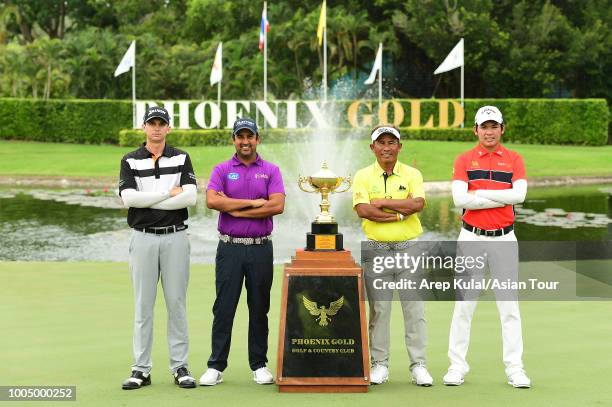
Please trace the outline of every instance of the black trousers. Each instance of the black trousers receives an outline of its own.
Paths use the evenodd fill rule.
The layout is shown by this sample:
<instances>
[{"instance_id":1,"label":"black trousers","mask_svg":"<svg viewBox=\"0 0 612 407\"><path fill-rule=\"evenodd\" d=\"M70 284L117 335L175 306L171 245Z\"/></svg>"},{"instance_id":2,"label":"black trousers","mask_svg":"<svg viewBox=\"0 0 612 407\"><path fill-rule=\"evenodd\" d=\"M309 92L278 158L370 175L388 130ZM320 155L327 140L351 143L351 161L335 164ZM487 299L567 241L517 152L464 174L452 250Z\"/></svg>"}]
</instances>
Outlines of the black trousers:
<instances>
[{"instance_id":1,"label":"black trousers","mask_svg":"<svg viewBox=\"0 0 612 407\"><path fill-rule=\"evenodd\" d=\"M271 241L258 245L245 245L219 242L218 246L216 256L216 298L213 308L214 317L212 331L212 352L208 362L208 367L223 371L227 366L227 361L230 349L233 323L244 280L246 288L249 314L248 345L249 364L252 371L267 365L268 335L268 313L270 305L270 291L273 279L273 247Z\"/></svg>"}]
</instances>

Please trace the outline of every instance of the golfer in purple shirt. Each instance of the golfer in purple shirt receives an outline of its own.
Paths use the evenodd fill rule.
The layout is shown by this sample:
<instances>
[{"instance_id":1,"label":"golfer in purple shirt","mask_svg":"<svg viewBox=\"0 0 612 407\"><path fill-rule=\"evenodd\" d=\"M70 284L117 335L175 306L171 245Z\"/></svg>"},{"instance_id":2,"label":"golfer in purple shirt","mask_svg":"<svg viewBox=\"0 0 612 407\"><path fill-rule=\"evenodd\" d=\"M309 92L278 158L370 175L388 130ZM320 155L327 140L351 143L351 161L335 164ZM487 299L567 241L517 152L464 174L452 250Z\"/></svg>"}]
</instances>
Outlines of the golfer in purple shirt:
<instances>
[{"instance_id":1,"label":"golfer in purple shirt","mask_svg":"<svg viewBox=\"0 0 612 407\"><path fill-rule=\"evenodd\" d=\"M260 139L256 123L248 118L240 118L234 123L232 140L237 152L230 160L220 163L213 169L206 192L207 206L220 212L218 226L220 237L215 260L216 286L216 299L213 307L212 352L208 362L208 368L199 381L200 385L212 386L222 382L222 372L226 369L230 346L233 321L244 281L246 288L249 313L248 354L254 381L259 384L271 384L275 381L267 367L268 331L268 314L270 303L270 293L273 277L273 247L270 237L273 227L272 216L282 213L284 209L285 193L281 174L277 166L262 159L256 152Z\"/></svg>"}]
</instances>

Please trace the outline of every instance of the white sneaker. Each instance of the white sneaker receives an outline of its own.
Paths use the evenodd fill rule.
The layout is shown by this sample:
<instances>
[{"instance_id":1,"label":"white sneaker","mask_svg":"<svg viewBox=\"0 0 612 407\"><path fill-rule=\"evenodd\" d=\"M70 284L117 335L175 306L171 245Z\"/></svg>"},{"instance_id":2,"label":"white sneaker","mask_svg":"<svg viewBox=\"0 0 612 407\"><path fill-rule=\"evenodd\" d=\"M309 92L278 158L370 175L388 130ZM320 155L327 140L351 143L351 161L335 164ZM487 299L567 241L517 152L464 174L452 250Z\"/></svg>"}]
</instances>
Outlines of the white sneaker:
<instances>
[{"instance_id":1,"label":"white sneaker","mask_svg":"<svg viewBox=\"0 0 612 407\"><path fill-rule=\"evenodd\" d=\"M528 376L527 376L523 370L521 370L514 373L508 377L508 384L509 384L516 388L530 388L531 386L531 381Z\"/></svg>"},{"instance_id":2,"label":"white sneaker","mask_svg":"<svg viewBox=\"0 0 612 407\"><path fill-rule=\"evenodd\" d=\"M460 372L457 370L453 369L449 369L445 376L443 378L443 383L448 386L458 386L464 383L464 375Z\"/></svg>"},{"instance_id":3,"label":"white sneaker","mask_svg":"<svg viewBox=\"0 0 612 407\"><path fill-rule=\"evenodd\" d=\"M424 365L416 365L411 371L413 384L414 383L419 386L428 387L433 385L433 379Z\"/></svg>"},{"instance_id":4,"label":"white sneaker","mask_svg":"<svg viewBox=\"0 0 612 407\"><path fill-rule=\"evenodd\" d=\"M370 373L370 384L381 384L385 383L388 379L389 374L387 366L377 364L372 367Z\"/></svg>"},{"instance_id":5,"label":"white sneaker","mask_svg":"<svg viewBox=\"0 0 612 407\"><path fill-rule=\"evenodd\" d=\"M199 384L202 386L213 386L223 382L222 372L212 368L208 368L204 374L200 377Z\"/></svg>"},{"instance_id":6,"label":"white sneaker","mask_svg":"<svg viewBox=\"0 0 612 407\"><path fill-rule=\"evenodd\" d=\"M269 369L265 366L253 371L253 380L258 384L272 384L274 383L274 379L272 373L268 370Z\"/></svg>"}]
</instances>

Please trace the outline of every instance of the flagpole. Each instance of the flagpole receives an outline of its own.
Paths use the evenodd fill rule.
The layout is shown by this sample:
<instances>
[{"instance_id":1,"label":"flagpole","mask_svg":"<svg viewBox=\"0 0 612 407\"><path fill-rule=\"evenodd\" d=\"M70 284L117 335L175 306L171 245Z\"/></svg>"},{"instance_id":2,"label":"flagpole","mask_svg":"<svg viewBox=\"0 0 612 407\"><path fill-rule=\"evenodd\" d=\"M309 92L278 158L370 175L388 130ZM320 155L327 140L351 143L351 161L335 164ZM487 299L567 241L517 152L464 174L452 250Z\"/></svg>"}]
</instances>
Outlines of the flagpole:
<instances>
[{"instance_id":1,"label":"flagpole","mask_svg":"<svg viewBox=\"0 0 612 407\"><path fill-rule=\"evenodd\" d=\"M379 74L378 78L379 86L379 111L379 113L382 106L382 47L383 49L382 41L379 45L381 52L381 61L379 69Z\"/></svg>"},{"instance_id":2,"label":"flagpole","mask_svg":"<svg viewBox=\"0 0 612 407\"><path fill-rule=\"evenodd\" d=\"M217 105L220 111L221 111L221 80L219 80L218 84L217 82L218 87L217 92L217 101L218 101ZM221 120L219 120L218 128L221 128Z\"/></svg>"},{"instance_id":3,"label":"flagpole","mask_svg":"<svg viewBox=\"0 0 612 407\"><path fill-rule=\"evenodd\" d=\"M136 85L135 87L136 79L135 69L136 65L136 43L134 39L134 59L132 69L132 105L133 117L133 128L137 128L136 113Z\"/></svg>"},{"instance_id":4,"label":"flagpole","mask_svg":"<svg viewBox=\"0 0 612 407\"><path fill-rule=\"evenodd\" d=\"M264 45L263 43L264 49L264 96L263 98L264 102L267 101L267 30L264 24ZM267 21L267 3L268 2L264 1L264 11Z\"/></svg>"},{"instance_id":5,"label":"flagpole","mask_svg":"<svg viewBox=\"0 0 612 407\"><path fill-rule=\"evenodd\" d=\"M464 56L465 55L462 55L462 59L463 63L461 65L461 80L460 89L461 105L463 109L464 107L464 69L465 61ZM464 128L465 115L464 114L464 119L461 124L461 128ZM463 54L464 54L464 51L465 46L463 46ZM461 37L461 41L464 41L463 37L462 39Z\"/></svg>"},{"instance_id":6,"label":"flagpole","mask_svg":"<svg viewBox=\"0 0 612 407\"><path fill-rule=\"evenodd\" d=\"M323 31L323 50L324 48L323 57L323 101L327 103L327 41L326 18L326 13L325 16L325 23Z\"/></svg>"}]
</instances>

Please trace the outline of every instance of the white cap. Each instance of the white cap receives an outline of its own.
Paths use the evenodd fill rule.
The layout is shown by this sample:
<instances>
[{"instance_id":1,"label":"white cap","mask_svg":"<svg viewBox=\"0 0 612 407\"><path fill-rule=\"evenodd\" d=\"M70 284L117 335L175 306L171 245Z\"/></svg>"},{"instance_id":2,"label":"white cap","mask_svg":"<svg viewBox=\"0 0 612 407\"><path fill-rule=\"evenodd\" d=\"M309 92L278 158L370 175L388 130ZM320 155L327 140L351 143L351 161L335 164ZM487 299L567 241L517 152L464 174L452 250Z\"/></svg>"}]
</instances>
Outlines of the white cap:
<instances>
[{"instance_id":1,"label":"white cap","mask_svg":"<svg viewBox=\"0 0 612 407\"><path fill-rule=\"evenodd\" d=\"M494 106L482 106L477 112L475 116L475 124L480 125L487 121L494 121L500 124L503 124L503 118L502 114L498 108Z\"/></svg>"},{"instance_id":2,"label":"white cap","mask_svg":"<svg viewBox=\"0 0 612 407\"><path fill-rule=\"evenodd\" d=\"M399 141L400 139L400 133L395 129L396 128L383 126L384 127L379 127L374 130L371 134L371 138L372 142L376 141L382 134L389 134L395 136Z\"/></svg>"}]
</instances>

